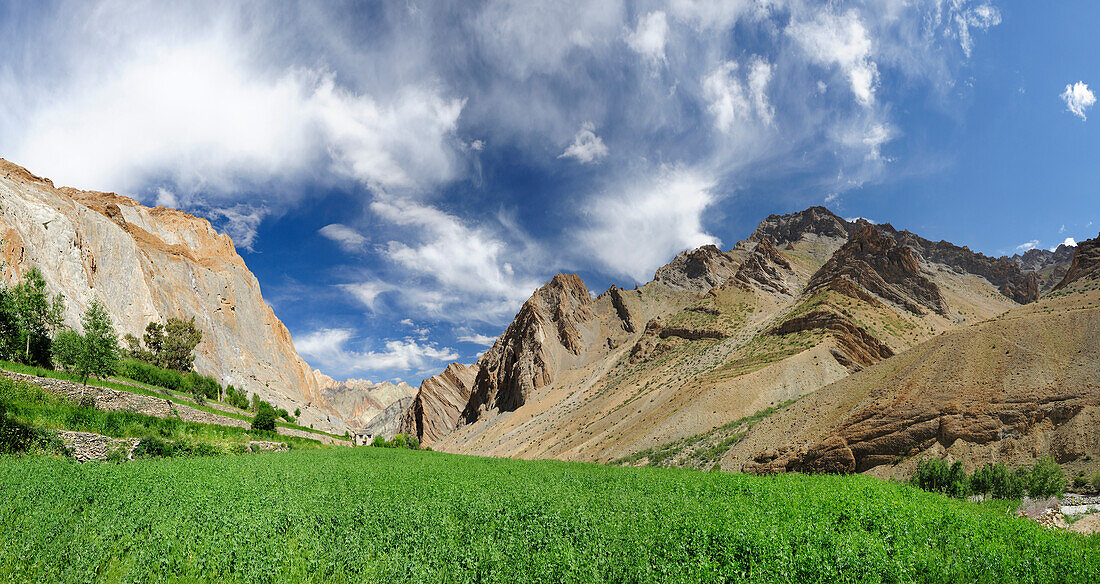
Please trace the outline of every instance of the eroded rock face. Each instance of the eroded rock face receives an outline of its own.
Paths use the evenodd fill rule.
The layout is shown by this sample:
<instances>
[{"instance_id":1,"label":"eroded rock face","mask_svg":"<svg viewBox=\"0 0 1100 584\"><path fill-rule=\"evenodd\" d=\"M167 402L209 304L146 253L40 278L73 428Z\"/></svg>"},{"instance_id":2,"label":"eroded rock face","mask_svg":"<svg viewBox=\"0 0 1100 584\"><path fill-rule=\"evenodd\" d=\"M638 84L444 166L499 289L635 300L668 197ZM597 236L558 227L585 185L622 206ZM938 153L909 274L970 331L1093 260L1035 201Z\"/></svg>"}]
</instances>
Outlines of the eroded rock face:
<instances>
[{"instance_id":1,"label":"eroded rock face","mask_svg":"<svg viewBox=\"0 0 1100 584\"><path fill-rule=\"evenodd\" d=\"M735 275L739 267L738 261L712 244L692 250L681 252L669 263L657 270L653 280L675 290L684 290L700 293L704 293Z\"/></svg>"},{"instance_id":2,"label":"eroded rock face","mask_svg":"<svg viewBox=\"0 0 1100 584\"><path fill-rule=\"evenodd\" d=\"M843 277L867 290L916 314L923 314L926 308L941 314L946 314L946 303L938 287L921 273L917 258L908 247L895 245L894 241L882 235L874 226L865 225L850 238L810 280L805 289L810 292L829 286L833 280Z\"/></svg>"},{"instance_id":3,"label":"eroded rock face","mask_svg":"<svg viewBox=\"0 0 1100 584\"><path fill-rule=\"evenodd\" d=\"M526 301L513 322L495 344L479 361L479 369L470 401L463 413L463 419L468 423L476 421L482 412L491 409L510 411L520 407L536 389L550 383L562 363L580 355L596 334L584 334L594 324L598 328L593 310L593 300L583 281L575 274L558 274L547 284L538 290Z\"/></svg>"},{"instance_id":4,"label":"eroded rock face","mask_svg":"<svg viewBox=\"0 0 1100 584\"><path fill-rule=\"evenodd\" d=\"M12 282L33 265L41 269L51 293L63 293L66 301L65 324L79 329L80 318L94 297L104 303L119 334L131 333L139 338L147 323L174 317L193 319L204 336L196 351L195 368L290 411L302 409L300 423L343 433L342 413L325 401L311 368L298 356L287 330L261 296L259 284L236 251L229 236L216 232L208 221L177 210L145 207L129 198L112 194L53 187L53 183L9 162L0 160L0 234L3 238L4 278Z\"/></svg>"},{"instance_id":5,"label":"eroded rock face","mask_svg":"<svg viewBox=\"0 0 1100 584\"><path fill-rule=\"evenodd\" d=\"M1076 247L1072 262L1064 278L1054 289L1059 290L1076 281L1087 278L1095 279L1100 276L1100 235L1096 238L1080 242Z\"/></svg>"},{"instance_id":6,"label":"eroded rock face","mask_svg":"<svg viewBox=\"0 0 1100 584\"><path fill-rule=\"evenodd\" d=\"M802 331L821 330L833 335L838 347L831 352L839 363L850 370L858 370L894 355L894 351L865 329L830 307L811 311L787 320L770 330L770 334L783 335Z\"/></svg>"},{"instance_id":7,"label":"eroded rock face","mask_svg":"<svg viewBox=\"0 0 1100 584\"><path fill-rule=\"evenodd\" d=\"M783 215L772 214L760 223L749 239L758 242L769 239L776 245L784 245L798 241L808 234L812 234L822 237L847 239L852 231L852 224L839 217L824 207L816 206L800 212Z\"/></svg>"},{"instance_id":8,"label":"eroded rock face","mask_svg":"<svg viewBox=\"0 0 1100 584\"><path fill-rule=\"evenodd\" d=\"M428 446L443 437L457 426L470 398L479 368L477 364L467 365L452 362L443 372L423 381L410 406L405 409L398 424L397 433L417 436L423 446Z\"/></svg>"},{"instance_id":9,"label":"eroded rock face","mask_svg":"<svg viewBox=\"0 0 1100 584\"><path fill-rule=\"evenodd\" d=\"M790 295L796 292L791 289L791 265L776 248L768 236L764 236L736 272L734 279L741 283L759 288L770 293Z\"/></svg>"}]
</instances>

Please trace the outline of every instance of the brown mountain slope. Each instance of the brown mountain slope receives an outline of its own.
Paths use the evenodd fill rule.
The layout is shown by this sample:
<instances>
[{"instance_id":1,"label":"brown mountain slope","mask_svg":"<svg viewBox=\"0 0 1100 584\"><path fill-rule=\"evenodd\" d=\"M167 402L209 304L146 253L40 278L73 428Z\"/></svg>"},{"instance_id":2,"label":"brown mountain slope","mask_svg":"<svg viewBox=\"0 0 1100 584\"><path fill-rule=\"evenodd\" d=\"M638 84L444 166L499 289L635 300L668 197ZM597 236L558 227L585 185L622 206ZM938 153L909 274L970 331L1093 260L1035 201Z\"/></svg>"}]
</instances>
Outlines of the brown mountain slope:
<instances>
[{"instance_id":1,"label":"brown mountain slope","mask_svg":"<svg viewBox=\"0 0 1100 584\"><path fill-rule=\"evenodd\" d=\"M1063 290L1078 282L1085 280L1095 280L1100 277L1100 237L1080 242L1077 246L1072 261L1062 281L1053 290Z\"/></svg>"},{"instance_id":2,"label":"brown mountain slope","mask_svg":"<svg viewBox=\"0 0 1100 584\"><path fill-rule=\"evenodd\" d=\"M81 315L94 297L103 301L118 332L140 335L148 322L172 317L193 318L204 336L196 351L195 370L232 384L289 411L301 408L300 423L343 433L345 413L327 402L313 371L296 353L288 331L261 296L259 284L235 249L230 237L216 232L207 220L164 207L149 208L120 195L54 187L52 182L0 158L0 236L3 240L4 279L12 281L32 265L41 269L51 293L64 293L66 304L65 323L78 328Z\"/></svg>"},{"instance_id":3,"label":"brown mountain slope","mask_svg":"<svg viewBox=\"0 0 1100 584\"><path fill-rule=\"evenodd\" d=\"M698 434L806 394L946 330L994 316L1017 304L984 277L926 260L888 235L897 233L845 221L821 208L797 214L769 217L747 241L726 252L710 246L683 253L658 270L653 281L635 290L610 289L593 301L579 278L561 275L534 294L496 345L481 358L473 395L457 422L425 415L403 427L448 429L432 446L440 450L488 455L609 461Z\"/></svg>"},{"instance_id":4,"label":"brown mountain slope","mask_svg":"<svg viewBox=\"0 0 1100 584\"><path fill-rule=\"evenodd\" d=\"M970 467L985 462L1027 463L1048 454L1073 468L1087 456L1100 457L1100 293L1092 290L1048 299L1012 310L995 319L949 332L811 394L756 426L721 461L723 469L762 472L784 471L872 472L884 476L907 476L918 458L950 454Z\"/></svg>"}]
</instances>

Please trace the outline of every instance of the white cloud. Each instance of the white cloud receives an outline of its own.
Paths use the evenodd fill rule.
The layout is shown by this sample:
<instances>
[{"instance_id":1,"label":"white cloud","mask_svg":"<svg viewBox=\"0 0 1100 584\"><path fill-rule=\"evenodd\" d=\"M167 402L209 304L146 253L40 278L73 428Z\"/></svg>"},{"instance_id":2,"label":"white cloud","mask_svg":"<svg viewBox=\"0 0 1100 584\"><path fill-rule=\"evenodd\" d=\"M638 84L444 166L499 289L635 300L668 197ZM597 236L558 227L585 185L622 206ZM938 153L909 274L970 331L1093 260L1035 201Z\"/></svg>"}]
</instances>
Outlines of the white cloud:
<instances>
[{"instance_id":1,"label":"white cloud","mask_svg":"<svg viewBox=\"0 0 1100 584\"><path fill-rule=\"evenodd\" d=\"M377 299L381 294L394 290L395 286L379 281L373 280L347 284L338 285L339 288L350 294L372 311L375 310Z\"/></svg>"},{"instance_id":2,"label":"white cloud","mask_svg":"<svg viewBox=\"0 0 1100 584\"><path fill-rule=\"evenodd\" d=\"M971 26L984 32L1001 23L1001 15L998 9L987 3L972 7L966 6L961 6L964 2L958 0L954 1L954 17L957 27L957 33L960 44L967 58L971 56L974 42L970 33Z\"/></svg>"},{"instance_id":3,"label":"white cloud","mask_svg":"<svg viewBox=\"0 0 1100 584\"><path fill-rule=\"evenodd\" d=\"M1015 248L1017 252L1025 252L1039 247L1040 243L1038 240L1030 240L1019 245Z\"/></svg>"},{"instance_id":4,"label":"white cloud","mask_svg":"<svg viewBox=\"0 0 1100 584\"><path fill-rule=\"evenodd\" d=\"M1068 111L1086 121L1086 112L1096 103L1096 99L1095 95L1084 82L1079 81L1074 84L1067 85L1064 92L1060 96L1065 103Z\"/></svg>"},{"instance_id":5,"label":"white cloud","mask_svg":"<svg viewBox=\"0 0 1100 584\"><path fill-rule=\"evenodd\" d=\"M815 17L811 20L792 20L786 31L802 48L810 59L817 64L837 66L847 78L853 94L859 104L865 107L871 107L875 101L875 94L878 83L878 71L876 63L872 60L873 42L858 12L850 10L841 15L821 8L813 10Z\"/></svg>"},{"instance_id":6,"label":"white cloud","mask_svg":"<svg viewBox=\"0 0 1100 584\"><path fill-rule=\"evenodd\" d=\"M709 101L708 110L714 118L716 128L726 133L735 132L740 129L740 123L752 120L753 114L765 124L771 124L774 117L774 111L767 98L766 90L772 76L772 65L757 56L751 60L745 84L738 77L739 64L733 61L726 61L703 79L703 95Z\"/></svg>"},{"instance_id":7,"label":"white cloud","mask_svg":"<svg viewBox=\"0 0 1100 584\"><path fill-rule=\"evenodd\" d=\"M466 342L488 347L493 345L496 342L497 338L479 334L474 334L470 335L464 335L457 338L458 342Z\"/></svg>"},{"instance_id":8,"label":"white cloud","mask_svg":"<svg viewBox=\"0 0 1100 584\"><path fill-rule=\"evenodd\" d=\"M156 205L171 208L178 208L178 200L174 193L166 188L161 187L157 189Z\"/></svg>"},{"instance_id":9,"label":"white cloud","mask_svg":"<svg viewBox=\"0 0 1100 584\"><path fill-rule=\"evenodd\" d=\"M236 247L252 251L259 225L268 212L267 208L243 204L237 204L232 206L219 208L212 208L206 211L216 222L220 223L225 232L232 238Z\"/></svg>"},{"instance_id":10,"label":"white cloud","mask_svg":"<svg viewBox=\"0 0 1100 584\"><path fill-rule=\"evenodd\" d=\"M583 164L597 163L608 155L608 149L601 138L594 133L595 127L591 122L584 122L574 137L573 141L558 158L572 158Z\"/></svg>"},{"instance_id":11,"label":"white cloud","mask_svg":"<svg viewBox=\"0 0 1100 584\"><path fill-rule=\"evenodd\" d=\"M578 234L578 238L588 252L610 272L629 276L639 282L650 281L655 270L681 251L707 244L720 244L719 239L706 232L702 224L702 213L718 199L713 193L716 182L706 174L686 169L665 167L651 180L624 187L618 192L609 193L595 200L588 208L589 224Z\"/></svg>"},{"instance_id":12,"label":"white cloud","mask_svg":"<svg viewBox=\"0 0 1100 584\"><path fill-rule=\"evenodd\" d=\"M433 343L422 343L412 340L391 340L384 343L385 350L354 351L345 347L354 334L350 329L336 329L326 328L312 332L301 337L294 342L296 348L299 353L314 361L313 365L342 372L346 374L358 371L390 371L397 370L406 371L416 368L422 368L431 364L452 361L458 358L458 353L448 347L440 347Z\"/></svg>"},{"instance_id":13,"label":"white cloud","mask_svg":"<svg viewBox=\"0 0 1100 584\"><path fill-rule=\"evenodd\" d=\"M491 318L510 313L538 286L537 280L521 277L507 259L510 249L507 243L487 229L469 226L459 218L427 205L407 199L380 197L369 206L377 216L396 225L409 228L415 232L419 241L413 244L394 240L387 243L384 255L414 276L427 276L435 286L410 286L403 296L420 308L438 316L451 319L470 317ZM458 309L464 304L471 312Z\"/></svg>"},{"instance_id":14,"label":"white cloud","mask_svg":"<svg viewBox=\"0 0 1100 584\"><path fill-rule=\"evenodd\" d=\"M632 31L627 32L625 39L630 48L647 59L650 63L657 64L666 62L665 50L669 29L666 13L662 11L655 11L639 17L636 28Z\"/></svg>"},{"instance_id":15,"label":"white cloud","mask_svg":"<svg viewBox=\"0 0 1100 584\"><path fill-rule=\"evenodd\" d=\"M220 22L226 15L214 10L216 25L202 25L181 17L178 31L139 29L150 23L131 13L125 3L98 3L87 18L103 20L102 27L77 27L64 30L66 74L45 78L0 76L0 90L10 111L0 118L0 145L12 159L61 185L121 192L139 197L155 196L158 203L188 209L213 208L232 209L242 191L263 190L265 206L274 209L308 196L309 190L295 187L302 181L331 181L334 173L383 189L426 189L452 179L459 173L457 140L453 136L465 100L450 96L433 80L373 85L370 91L357 91L338 83L336 74L326 68L268 64L260 58L268 50L243 31ZM133 10L157 22L171 20L155 10ZM239 244L250 246L249 229L230 233Z\"/></svg>"},{"instance_id":16,"label":"white cloud","mask_svg":"<svg viewBox=\"0 0 1100 584\"><path fill-rule=\"evenodd\" d=\"M1070 237L1066 237L1062 243L1051 248L1050 247L1050 251L1055 251L1059 246L1064 245L1070 247L1076 247L1077 243L1074 238Z\"/></svg>"},{"instance_id":17,"label":"white cloud","mask_svg":"<svg viewBox=\"0 0 1100 584\"><path fill-rule=\"evenodd\" d=\"M366 239L363 235L348 226L337 223L333 223L325 226L318 230L321 235L335 242L340 248L346 252L355 252L363 249Z\"/></svg>"}]
</instances>

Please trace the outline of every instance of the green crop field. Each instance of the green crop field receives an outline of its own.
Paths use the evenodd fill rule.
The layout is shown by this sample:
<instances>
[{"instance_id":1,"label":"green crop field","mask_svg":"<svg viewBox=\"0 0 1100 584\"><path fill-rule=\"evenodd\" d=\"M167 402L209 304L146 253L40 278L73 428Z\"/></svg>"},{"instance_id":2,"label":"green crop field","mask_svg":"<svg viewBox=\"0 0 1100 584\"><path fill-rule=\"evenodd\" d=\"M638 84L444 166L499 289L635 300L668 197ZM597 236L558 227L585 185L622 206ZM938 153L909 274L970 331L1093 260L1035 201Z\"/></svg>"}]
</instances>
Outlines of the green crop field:
<instances>
[{"instance_id":1,"label":"green crop field","mask_svg":"<svg viewBox=\"0 0 1100 584\"><path fill-rule=\"evenodd\" d=\"M799 476L758 477L668 469L615 468L584 464L489 459L393 449L359 448L245 456L148 460L122 464L79 464L46 456L0 457L0 582L504 582L1013 582L1096 582L1100 572L1100 539L1048 531L1038 525L1006 515L1006 506L980 506L865 477Z\"/></svg>"}]
</instances>

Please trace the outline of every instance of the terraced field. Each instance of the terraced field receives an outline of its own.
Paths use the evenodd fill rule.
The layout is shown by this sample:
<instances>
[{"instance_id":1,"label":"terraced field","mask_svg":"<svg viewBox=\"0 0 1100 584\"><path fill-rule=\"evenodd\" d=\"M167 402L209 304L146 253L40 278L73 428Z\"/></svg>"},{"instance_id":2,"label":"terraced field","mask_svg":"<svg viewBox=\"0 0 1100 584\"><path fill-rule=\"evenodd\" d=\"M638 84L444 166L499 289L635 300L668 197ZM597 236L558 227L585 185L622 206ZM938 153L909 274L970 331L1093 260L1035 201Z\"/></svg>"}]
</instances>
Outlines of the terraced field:
<instances>
[{"instance_id":1,"label":"terraced field","mask_svg":"<svg viewBox=\"0 0 1100 584\"><path fill-rule=\"evenodd\" d=\"M1007 516L1004 506L985 507L862 476L751 476L666 469L611 468L589 464L488 459L427 452L361 448L228 457L150 460L124 464L78 464L50 457L0 458L0 582L29 582L912 582L1095 582L1100 570L1100 539L1047 531L1039 525Z\"/></svg>"}]
</instances>

